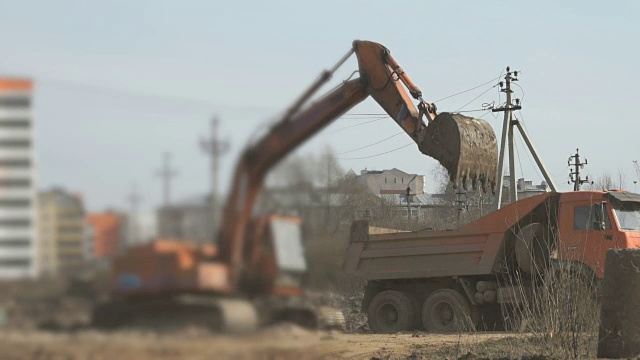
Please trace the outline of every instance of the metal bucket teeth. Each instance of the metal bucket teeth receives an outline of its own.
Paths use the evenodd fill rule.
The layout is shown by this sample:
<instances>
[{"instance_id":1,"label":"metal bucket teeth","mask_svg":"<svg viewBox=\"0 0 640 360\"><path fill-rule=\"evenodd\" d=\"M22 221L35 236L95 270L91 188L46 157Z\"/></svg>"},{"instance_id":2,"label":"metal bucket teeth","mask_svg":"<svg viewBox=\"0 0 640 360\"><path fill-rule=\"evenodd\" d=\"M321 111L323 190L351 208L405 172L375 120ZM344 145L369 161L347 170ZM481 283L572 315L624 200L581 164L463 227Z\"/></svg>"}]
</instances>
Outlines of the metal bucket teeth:
<instances>
[{"instance_id":1,"label":"metal bucket teeth","mask_svg":"<svg viewBox=\"0 0 640 360\"><path fill-rule=\"evenodd\" d=\"M495 134L490 124L484 120L467 117L459 114L440 113L427 127L419 144L421 152L439 161L447 170L455 189L461 186L467 191L469 183L475 191L480 186L484 192L495 191L497 168L498 147Z\"/></svg>"}]
</instances>

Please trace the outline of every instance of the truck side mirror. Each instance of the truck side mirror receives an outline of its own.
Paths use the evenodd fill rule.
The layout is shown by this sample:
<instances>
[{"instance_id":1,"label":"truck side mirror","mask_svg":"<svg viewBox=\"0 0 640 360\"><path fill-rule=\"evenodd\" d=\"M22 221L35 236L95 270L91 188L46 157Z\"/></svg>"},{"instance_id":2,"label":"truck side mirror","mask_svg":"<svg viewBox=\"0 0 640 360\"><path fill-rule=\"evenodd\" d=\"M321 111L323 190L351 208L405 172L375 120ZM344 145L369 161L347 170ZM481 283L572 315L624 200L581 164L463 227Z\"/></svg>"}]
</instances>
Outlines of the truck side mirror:
<instances>
[{"instance_id":1,"label":"truck side mirror","mask_svg":"<svg viewBox=\"0 0 640 360\"><path fill-rule=\"evenodd\" d=\"M595 220L593 226L595 230L605 230L606 226L605 221L604 221L606 216L605 207L606 202L603 202L605 201L594 204L594 210L596 221Z\"/></svg>"},{"instance_id":2,"label":"truck side mirror","mask_svg":"<svg viewBox=\"0 0 640 360\"><path fill-rule=\"evenodd\" d=\"M593 226L594 229L597 230L603 230L605 229L605 225L604 221L594 221Z\"/></svg>"}]
</instances>

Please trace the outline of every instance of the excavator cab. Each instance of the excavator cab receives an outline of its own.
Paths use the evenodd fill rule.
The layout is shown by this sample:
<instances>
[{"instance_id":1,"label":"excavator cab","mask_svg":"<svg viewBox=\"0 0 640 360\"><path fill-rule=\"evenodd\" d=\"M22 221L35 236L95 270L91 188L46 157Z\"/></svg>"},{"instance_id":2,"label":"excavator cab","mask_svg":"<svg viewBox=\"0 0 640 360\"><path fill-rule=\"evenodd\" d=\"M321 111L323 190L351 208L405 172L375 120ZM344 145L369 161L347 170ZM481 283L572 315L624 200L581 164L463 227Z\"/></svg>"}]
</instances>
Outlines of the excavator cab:
<instances>
[{"instance_id":1,"label":"excavator cab","mask_svg":"<svg viewBox=\"0 0 640 360\"><path fill-rule=\"evenodd\" d=\"M248 245L245 249L245 267L241 277L242 288L251 293L258 294L269 294L285 296L296 296L302 294L303 278L307 271L307 267L301 235L301 218L273 214L255 218L250 225L246 240Z\"/></svg>"}]
</instances>

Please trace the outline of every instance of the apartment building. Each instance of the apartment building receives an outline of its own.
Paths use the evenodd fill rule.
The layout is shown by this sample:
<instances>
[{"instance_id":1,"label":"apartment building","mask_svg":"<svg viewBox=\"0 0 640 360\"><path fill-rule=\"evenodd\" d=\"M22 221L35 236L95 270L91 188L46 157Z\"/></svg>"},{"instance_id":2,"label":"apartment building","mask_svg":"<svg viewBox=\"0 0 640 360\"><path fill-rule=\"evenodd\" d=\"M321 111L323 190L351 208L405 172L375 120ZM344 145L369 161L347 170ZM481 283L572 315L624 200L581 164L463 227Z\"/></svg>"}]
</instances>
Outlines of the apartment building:
<instances>
[{"instance_id":1,"label":"apartment building","mask_svg":"<svg viewBox=\"0 0 640 360\"><path fill-rule=\"evenodd\" d=\"M86 234L85 213L82 198L77 194L69 193L60 187L38 194L38 219L39 261L42 275L52 275L69 273L79 268L85 262L86 240Z\"/></svg>"},{"instance_id":2,"label":"apartment building","mask_svg":"<svg viewBox=\"0 0 640 360\"><path fill-rule=\"evenodd\" d=\"M35 169L34 156L32 103L32 92L33 86L31 80L20 78L0 78L0 279L12 279L30 277L34 277L38 274L37 251L35 236L35 209L36 197L34 179Z\"/></svg>"}]
</instances>

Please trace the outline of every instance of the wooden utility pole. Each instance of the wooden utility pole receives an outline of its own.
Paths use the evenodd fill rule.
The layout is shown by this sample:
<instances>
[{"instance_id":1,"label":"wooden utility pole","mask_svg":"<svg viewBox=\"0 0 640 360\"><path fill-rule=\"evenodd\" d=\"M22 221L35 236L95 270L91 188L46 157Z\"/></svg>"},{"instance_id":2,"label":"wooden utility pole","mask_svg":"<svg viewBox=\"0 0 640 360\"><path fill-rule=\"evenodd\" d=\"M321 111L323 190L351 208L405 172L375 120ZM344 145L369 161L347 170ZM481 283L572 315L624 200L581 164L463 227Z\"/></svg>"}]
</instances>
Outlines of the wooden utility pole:
<instances>
[{"instance_id":1,"label":"wooden utility pole","mask_svg":"<svg viewBox=\"0 0 640 360\"><path fill-rule=\"evenodd\" d=\"M169 152L165 152L163 159L163 164L161 169L157 171L156 175L162 178L163 184L163 205L166 206L170 205L171 186L171 182L172 178L176 176L177 172L173 169L171 167L170 163L171 159L170 158L171 156Z\"/></svg>"},{"instance_id":2,"label":"wooden utility pole","mask_svg":"<svg viewBox=\"0 0 640 360\"><path fill-rule=\"evenodd\" d=\"M580 186L584 183L588 183L589 181L588 175L585 179L581 179L580 174L580 169L589 163L586 158L584 163L580 162L579 149L576 149L575 155L569 157L568 162L568 166L575 168L569 173L570 179L567 184L569 184L573 182L574 186L574 191L580 191ZM573 164L571 163L573 158Z\"/></svg>"},{"instance_id":3,"label":"wooden utility pole","mask_svg":"<svg viewBox=\"0 0 640 360\"><path fill-rule=\"evenodd\" d=\"M211 211L213 223L214 225L216 223L215 219L216 215L215 213L218 206L217 202L218 192L218 184L219 162L220 157L229 151L230 145L227 139L223 140L219 139L218 128L220 121L218 117L214 116L211 121L210 137L205 139L201 139L200 144L201 148L211 159L210 171L211 181Z\"/></svg>"}]
</instances>

